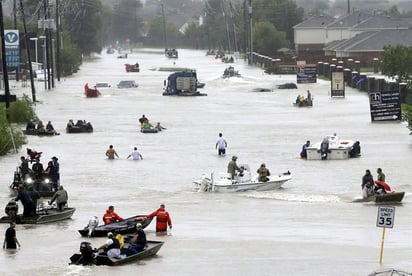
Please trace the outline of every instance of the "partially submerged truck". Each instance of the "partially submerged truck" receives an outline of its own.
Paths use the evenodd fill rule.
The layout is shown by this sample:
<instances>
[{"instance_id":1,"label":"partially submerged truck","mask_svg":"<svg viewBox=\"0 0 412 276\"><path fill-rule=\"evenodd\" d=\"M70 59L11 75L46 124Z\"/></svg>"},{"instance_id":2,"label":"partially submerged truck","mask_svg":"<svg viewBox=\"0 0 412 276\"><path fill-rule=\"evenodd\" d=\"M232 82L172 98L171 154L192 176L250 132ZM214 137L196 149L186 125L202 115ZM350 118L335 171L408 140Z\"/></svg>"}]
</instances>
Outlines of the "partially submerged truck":
<instances>
[{"instance_id":1,"label":"partially submerged truck","mask_svg":"<svg viewBox=\"0 0 412 276\"><path fill-rule=\"evenodd\" d=\"M196 71L192 70L187 71L181 71L170 74L168 78L164 83L165 87L164 89L163 96L174 96L172 95L181 96L206 96L206 93L201 93L197 91L199 83L197 77Z\"/></svg>"}]
</instances>

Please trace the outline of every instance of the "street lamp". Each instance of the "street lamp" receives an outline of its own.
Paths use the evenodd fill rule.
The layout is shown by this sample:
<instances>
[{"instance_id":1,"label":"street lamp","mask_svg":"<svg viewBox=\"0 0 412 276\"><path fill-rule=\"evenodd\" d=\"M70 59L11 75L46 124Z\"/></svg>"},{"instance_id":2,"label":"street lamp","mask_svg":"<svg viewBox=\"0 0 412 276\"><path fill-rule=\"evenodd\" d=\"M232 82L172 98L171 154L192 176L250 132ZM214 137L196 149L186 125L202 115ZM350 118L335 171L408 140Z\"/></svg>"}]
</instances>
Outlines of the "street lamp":
<instances>
[{"instance_id":1,"label":"street lamp","mask_svg":"<svg viewBox=\"0 0 412 276\"><path fill-rule=\"evenodd\" d=\"M45 68L46 64L46 36L41 36L37 37L40 39L44 39L44 42L42 46L44 47L43 56L43 68L42 72L44 79L45 90L47 90L47 82L46 77L47 79L46 70L46 66Z\"/></svg>"},{"instance_id":2,"label":"street lamp","mask_svg":"<svg viewBox=\"0 0 412 276\"><path fill-rule=\"evenodd\" d=\"M38 49L37 47L38 37L34 37L30 38L31 41L35 41L35 55L36 65L37 67L38 59Z\"/></svg>"}]
</instances>

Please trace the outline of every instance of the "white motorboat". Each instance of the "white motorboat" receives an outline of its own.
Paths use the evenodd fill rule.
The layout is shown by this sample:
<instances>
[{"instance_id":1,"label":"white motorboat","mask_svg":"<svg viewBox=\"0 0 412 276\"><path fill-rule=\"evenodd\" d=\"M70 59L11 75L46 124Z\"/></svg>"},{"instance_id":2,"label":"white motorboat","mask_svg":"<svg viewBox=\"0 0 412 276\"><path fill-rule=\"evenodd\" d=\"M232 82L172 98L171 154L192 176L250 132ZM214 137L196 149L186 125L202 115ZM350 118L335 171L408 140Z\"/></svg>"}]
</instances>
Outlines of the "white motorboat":
<instances>
[{"instance_id":1,"label":"white motorboat","mask_svg":"<svg viewBox=\"0 0 412 276\"><path fill-rule=\"evenodd\" d=\"M342 160L347 159L351 157L350 152L355 142L354 140L340 140L336 134L332 135L327 135L322 141L309 146L307 149L307 160Z\"/></svg>"},{"instance_id":2,"label":"white motorboat","mask_svg":"<svg viewBox=\"0 0 412 276\"><path fill-rule=\"evenodd\" d=\"M258 181L258 174L252 176L252 174L248 165L241 165L240 168L243 168L243 171L235 176L233 181L228 173L219 173L216 179L213 172L210 177L204 175L199 179L194 182L193 191L200 192L232 192L259 191L268 191L278 189L288 180L292 179L291 173L289 171L284 173L279 174L275 174L268 177L270 179L266 182L262 182Z\"/></svg>"}]
</instances>

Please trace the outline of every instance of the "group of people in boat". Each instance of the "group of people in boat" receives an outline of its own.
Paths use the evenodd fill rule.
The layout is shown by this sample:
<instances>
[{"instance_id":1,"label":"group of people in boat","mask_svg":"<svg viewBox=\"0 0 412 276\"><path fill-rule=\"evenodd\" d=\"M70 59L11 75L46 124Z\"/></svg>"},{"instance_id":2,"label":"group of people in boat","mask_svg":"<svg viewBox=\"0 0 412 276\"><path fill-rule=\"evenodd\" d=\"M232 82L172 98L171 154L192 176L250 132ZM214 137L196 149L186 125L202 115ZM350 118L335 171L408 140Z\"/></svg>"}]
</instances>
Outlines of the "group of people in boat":
<instances>
[{"instance_id":1,"label":"group of people in boat","mask_svg":"<svg viewBox=\"0 0 412 276\"><path fill-rule=\"evenodd\" d=\"M297 106L309 106L313 105L313 99L310 90L307 90L307 94L306 98L302 95L298 95L295 102Z\"/></svg>"},{"instance_id":2,"label":"group of people in boat","mask_svg":"<svg viewBox=\"0 0 412 276\"><path fill-rule=\"evenodd\" d=\"M138 121L139 121L140 125L142 130L147 129L154 129L158 131L166 130L166 128L161 125L160 122L156 122L158 123L154 126L150 123L148 118L143 114L142 117L140 117Z\"/></svg>"},{"instance_id":3,"label":"group of people in boat","mask_svg":"<svg viewBox=\"0 0 412 276\"><path fill-rule=\"evenodd\" d=\"M373 175L371 173L369 169L366 169L364 176L362 178L362 182L361 186L362 190L362 197L365 198L375 195L379 195L388 193L392 193L391 187L384 181L386 181L386 177L381 168L377 168L377 180L374 181Z\"/></svg>"},{"instance_id":4,"label":"group of people in boat","mask_svg":"<svg viewBox=\"0 0 412 276\"><path fill-rule=\"evenodd\" d=\"M37 132L41 133L45 133L56 134L56 132L50 120L48 122L45 127L43 123L40 119L40 121L38 121L37 126L34 122L30 121L27 123L26 127L26 131L32 131L37 130Z\"/></svg>"},{"instance_id":5,"label":"group of people in boat","mask_svg":"<svg viewBox=\"0 0 412 276\"><path fill-rule=\"evenodd\" d=\"M242 166L238 167L237 162L238 157L236 156L232 156L232 160L228 163L227 172L230 176L232 180L234 180L237 172L239 176L243 176L243 173L245 168ZM268 168L266 166L263 162L257 170L258 178L259 183L260 182L265 182L269 181L270 172Z\"/></svg>"},{"instance_id":6,"label":"group of people in boat","mask_svg":"<svg viewBox=\"0 0 412 276\"><path fill-rule=\"evenodd\" d=\"M93 129L93 128L90 122L86 122L86 120L77 120L76 125L73 120L74 119L70 119L67 124L66 127L70 129Z\"/></svg>"},{"instance_id":7,"label":"group of people in boat","mask_svg":"<svg viewBox=\"0 0 412 276\"><path fill-rule=\"evenodd\" d=\"M361 155L361 148L360 143L359 141L355 141L352 146L352 147L349 152L349 157L353 158L358 157ZM305 144L303 144L300 154L300 157L303 159L307 159L307 149L310 145L310 141L308 139ZM321 144L321 153L326 150L327 151L329 147L329 141L328 139L324 139Z\"/></svg>"}]
</instances>

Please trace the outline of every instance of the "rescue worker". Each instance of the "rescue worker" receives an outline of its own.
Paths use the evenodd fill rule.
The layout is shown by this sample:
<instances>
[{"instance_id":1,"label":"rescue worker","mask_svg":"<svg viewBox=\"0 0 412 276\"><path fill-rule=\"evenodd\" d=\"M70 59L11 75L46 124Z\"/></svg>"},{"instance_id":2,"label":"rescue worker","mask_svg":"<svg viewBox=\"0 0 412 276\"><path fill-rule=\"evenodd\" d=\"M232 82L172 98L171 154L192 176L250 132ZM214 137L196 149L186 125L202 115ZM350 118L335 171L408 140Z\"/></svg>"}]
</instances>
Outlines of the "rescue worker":
<instances>
[{"instance_id":1,"label":"rescue worker","mask_svg":"<svg viewBox=\"0 0 412 276\"><path fill-rule=\"evenodd\" d=\"M236 173L236 171L237 171L241 172L241 168L239 168L236 162L237 158L237 156L233 156L231 161L228 163L228 167L227 171L230 175L232 180L233 180Z\"/></svg>"},{"instance_id":2,"label":"rescue worker","mask_svg":"<svg viewBox=\"0 0 412 276\"><path fill-rule=\"evenodd\" d=\"M258 168L257 173L259 174L258 181L261 182L267 182L269 180L268 176L270 176L270 171L266 168L265 163L262 163L260 167Z\"/></svg>"},{"instance_id":3,"label":"rescue worker","mask_svg":"<svg viewBox=\"0 0 412 276\"><path fill-rule=\"evenodd\" d=\"M55 200L57 204L57 206L59 211L62 211L67 203L68 199L68 195L66 190L64 189L62 185L60 187L59 185L58 191L55 192L49 204L52 204Z\"/></svg>"},{"instance_id":4,"label":"rescue worker","mask_svg":"<svg viewBox=\"0 0 412 276\"><path fill-rule=\"evenodd\" d=\"M137 235L134 239L132 245L127 249L133 254L143 251L147 244L147 242L146 235L144 231L141 223L137 223L136 226L137 233L135 234Z\"/></svg>"},{"instance_id":5,"label":"rescue worker","mask_svg":"<svg viewBox=\"0 0 412 276\"><path fill-rule=\"evenodd\" d=\"M147 216L147 218L151 218L156 217L156 232L167 232L167 226L169 226L170 231L172 228L172 222L169 214L165 209L165 205L161 203L160 208L159 208Z\"/></svg>"},{"instance_id":6,"label":"rescue worker","mask_svg":"<svg viewBox=\"0 0 412 276\"><path fill-rule=\"evenodd\" d=\"M105 213L103 217L103 222L106 224L117 222L125 220L117 214L114 210L114 206L109 206Z\"/></svg>"}]
</instances>

